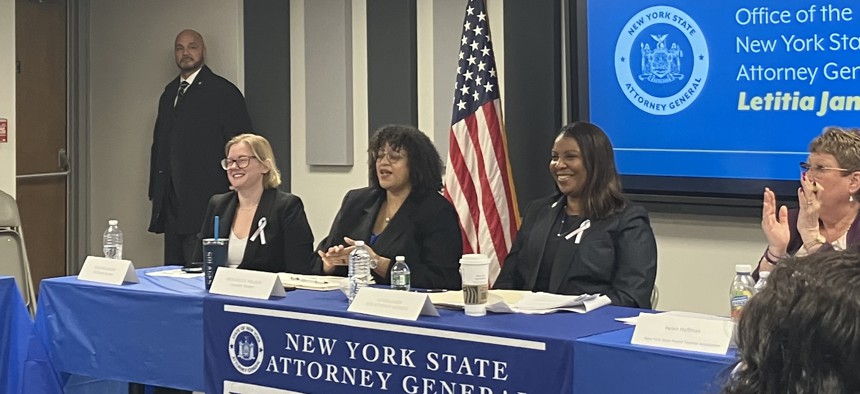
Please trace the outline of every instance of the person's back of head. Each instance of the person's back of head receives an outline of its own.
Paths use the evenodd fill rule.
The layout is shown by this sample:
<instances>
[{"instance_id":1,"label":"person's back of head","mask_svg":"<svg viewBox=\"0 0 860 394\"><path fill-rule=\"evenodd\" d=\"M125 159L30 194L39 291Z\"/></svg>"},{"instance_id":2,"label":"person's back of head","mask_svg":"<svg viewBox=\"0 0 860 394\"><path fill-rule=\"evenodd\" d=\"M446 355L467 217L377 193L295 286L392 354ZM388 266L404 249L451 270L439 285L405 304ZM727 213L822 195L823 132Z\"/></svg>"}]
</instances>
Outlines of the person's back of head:
<instances>
[{"instance_id":1,"label":"person's back of head","mask_svg":"<svg viewBox=\"0 0 860 394\"><path fill-rule=\"evenodd\" d=\"M724 389L724 393L860 393L860 253L856 251L823 251L804 257L786 259L780 263L768 279L768 286L748 303L739 322L737 339L740 365Z\"/></svg>"}]
</instances>

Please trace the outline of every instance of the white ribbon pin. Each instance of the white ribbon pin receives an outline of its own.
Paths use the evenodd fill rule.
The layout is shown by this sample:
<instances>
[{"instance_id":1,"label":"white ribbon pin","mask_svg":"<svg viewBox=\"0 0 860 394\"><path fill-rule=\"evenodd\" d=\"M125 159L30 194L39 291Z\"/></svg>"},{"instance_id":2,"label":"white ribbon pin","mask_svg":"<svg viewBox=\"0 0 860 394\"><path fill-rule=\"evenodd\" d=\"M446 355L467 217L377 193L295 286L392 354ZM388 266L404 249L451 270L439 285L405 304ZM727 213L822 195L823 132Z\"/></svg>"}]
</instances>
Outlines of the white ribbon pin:
<instances>
[{"instance_id":1,"label":"white ribbon pin","mask_svg":"<svg viewBox=\"0 0 860 394\"><path fill-rule=\"evenodd\" d=\"M582 236L587 229L590 228L590 220L587 219L580 224L579 228L578 228L567 235L565 237L566 240L570 240L571 238L575 236L575 241L574 239L575 244L579 244L581 240Z\"/></svg>"},{"instance_id":2,"label":"white ribbon pin","mask_svg":"<svg viewBox=\"0 0 860 394\"><path fill-rule=\"evenodd\" d=\"M263 217L259 220L258 224L258 228L255 232L250 238L250 241L255 241L255 240L259 234L260 237L260 241L262 245L266 245L266 240L264 231L263 231L265 227L267 222L265 217Z\"/></svg>"}]
</instances>

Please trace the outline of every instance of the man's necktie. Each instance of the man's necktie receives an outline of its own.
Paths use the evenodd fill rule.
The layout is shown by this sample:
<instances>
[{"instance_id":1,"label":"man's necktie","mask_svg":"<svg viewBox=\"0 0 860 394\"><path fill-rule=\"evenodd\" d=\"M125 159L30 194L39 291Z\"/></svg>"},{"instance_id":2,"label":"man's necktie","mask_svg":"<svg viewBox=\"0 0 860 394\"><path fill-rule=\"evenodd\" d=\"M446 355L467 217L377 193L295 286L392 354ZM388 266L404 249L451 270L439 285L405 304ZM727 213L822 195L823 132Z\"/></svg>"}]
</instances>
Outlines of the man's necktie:
<instances>
[{"instance_id":1,"label":"man's necktie","mask_svg":"<svg viewBox=\"0 0 860 394\"><path fill-rule=\"evenodd\" d=\"M190 84L186 81L182 81L180 85L179 89L177 93L177 97L175 106L178 106L184 95L186 90L189 85Z\"/></svg>"}]
</instances>

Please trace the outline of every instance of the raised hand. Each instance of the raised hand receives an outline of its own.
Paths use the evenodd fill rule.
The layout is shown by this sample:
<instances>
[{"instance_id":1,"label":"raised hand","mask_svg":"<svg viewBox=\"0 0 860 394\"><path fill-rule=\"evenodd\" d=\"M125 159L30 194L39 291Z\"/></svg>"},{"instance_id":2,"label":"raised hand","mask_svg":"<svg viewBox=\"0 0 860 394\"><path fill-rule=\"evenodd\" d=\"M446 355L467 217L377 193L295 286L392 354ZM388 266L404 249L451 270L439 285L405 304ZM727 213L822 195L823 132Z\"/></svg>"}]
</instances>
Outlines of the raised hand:
<instances>
[{"instance_id":1,"label":"raised hand","mask_svg":"<svg viewBox=\"0 0 860 394\"><path fill-rule=\"evenodd\" d=\"M801 187L797 190L799 209L797 228L805 245L816 239L820 233L819 224L819 218L820 202L818 198L818 193L823 190L821 186L803 174L801 178Z\"/></svg>"},{"instance_id":2,"label":"raised hand","mask_svg":"<svg viewBox=\"0 0 860 394\"><path fill-rule=\"evenodd\" d=\"M779 207L779 214L777 217L777 206L775 194L769 188L765 188L763 197L762 218L762 229L768 241L768 250L773 256L778 258L784 256L790 239L790 231L788 223L788 210L786 206Z\"/></svg>"}]
</instances>

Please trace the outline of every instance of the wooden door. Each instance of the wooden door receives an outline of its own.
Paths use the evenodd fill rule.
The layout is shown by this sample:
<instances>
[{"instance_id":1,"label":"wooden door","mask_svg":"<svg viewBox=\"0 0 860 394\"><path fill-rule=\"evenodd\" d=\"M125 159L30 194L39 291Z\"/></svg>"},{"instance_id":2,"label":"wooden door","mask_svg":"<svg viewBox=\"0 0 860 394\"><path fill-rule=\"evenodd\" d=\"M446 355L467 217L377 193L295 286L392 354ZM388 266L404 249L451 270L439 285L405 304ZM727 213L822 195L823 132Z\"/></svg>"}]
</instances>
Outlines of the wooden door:
<instances>
[{"instance_id":1,"label":"wooden door","mask_svg":"<svg viewBox=\"0 0 860 394\"><path fill-rule=\"evenodd\" d=\"M17 143L16 147L17 179L17 198L34 285L37 290L41 279L66 275L67 237L66 225L68 200L67 166L63 157L67 148L67 15L66 0L16 0L16 52L17 66L16 93Z\"/></svg>"}]
</instances>

